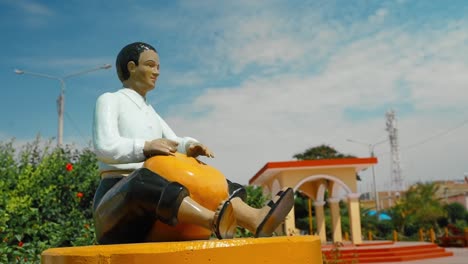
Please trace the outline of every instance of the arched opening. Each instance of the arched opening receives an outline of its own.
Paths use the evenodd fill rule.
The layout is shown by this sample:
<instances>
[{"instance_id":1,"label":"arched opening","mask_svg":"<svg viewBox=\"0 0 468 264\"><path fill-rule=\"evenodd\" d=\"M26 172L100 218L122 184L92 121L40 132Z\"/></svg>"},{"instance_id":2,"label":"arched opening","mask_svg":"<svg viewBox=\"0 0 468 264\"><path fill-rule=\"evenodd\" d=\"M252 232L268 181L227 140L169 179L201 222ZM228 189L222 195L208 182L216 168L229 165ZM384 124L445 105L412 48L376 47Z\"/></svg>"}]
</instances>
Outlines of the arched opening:
<instances>
[{"instance_id":1,"label":"arched opening","mask_svg":"<svg viewBox=\"0 0 468 264\"><path fill-rule=\"evenodd\" d=\"M332 240L334 242L341 242L343 237L342 230L342 211L339 203L341 200L348 202L348 198L353 192L346 183L334 175L319 174L305 177L301 180L293 187L294 191L299 191L309 197L313 202L313 212L312 217L315 221L315 226L309 228L313 230L313 234L320 236L322 241ZM346 232L352 231L350 227L346 224ZM332 236L327 239L327 228ZM348 211L347 219L351 218L350 212ZM329 210L325 210L325 205L328 204ZM326 219L330 220L327 227ZM309 220L309 225L312 225L312 220ZM328 189L328 198L327 200L326 193Z\"/></svg>"},{"instance_id":2,"label":"arched opening","mask_svg":"<svg viewBox=\"0 0 468 264\"><path fill-rule=\"evenodd\" d=\"M330 175L320 174L318 175L314 175L306 177L300 181L293 187L294 191L297 191L301 186L307 182L310 182L322 180L327 180L331 181L335 183L333 193L338 193L339 191L338 187L341 187L346 193L347 194L353 193L352 191L343 181L336 177ZM312 198L316 198L317 201L323 200L325 192L326 191L319 188L317 192L317 197L310 197ZM322 197L322 199L319 198Z\"/></svg>"}]
</instances>

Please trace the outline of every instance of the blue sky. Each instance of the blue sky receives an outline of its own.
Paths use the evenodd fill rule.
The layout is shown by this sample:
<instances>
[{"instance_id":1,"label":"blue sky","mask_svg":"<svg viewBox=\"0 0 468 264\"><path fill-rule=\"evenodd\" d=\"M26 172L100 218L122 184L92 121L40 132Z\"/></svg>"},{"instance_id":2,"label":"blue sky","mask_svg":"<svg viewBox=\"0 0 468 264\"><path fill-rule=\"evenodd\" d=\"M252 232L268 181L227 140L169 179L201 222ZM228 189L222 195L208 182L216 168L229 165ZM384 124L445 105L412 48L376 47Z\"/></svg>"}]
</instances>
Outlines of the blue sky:
<instances>
[{"instance_id":1,"label":"blue sky","mask_svg":"<svg viewBox=\"0 0 468 264\"><path fill-rule=\"evenodd\" d=\"M14 68L60 77L107 63L114 65L115 56L124 45L136 41L148 42L158 49L161 60L161 74L156 88L147 98L178 135L195 137L213 149L217 158L208 161L234 180L245 184L267 161L290 160L293 155L315 145L328 144L343 152L363 157L368 156L368 149L347 139L373 143L388 137L385 127L385 112L391 108L397 112L403 174L408 184L418 180L459 179L468 171L466 151L468 126L457 126L468 119L468 3L464 1L423 1L399 0L377 1L243 1L130 1L50 1L0 0L0 27L3 34L1 45L0 75L4 81L2 87L0 139L7 140L14 137L19 144L30 141L39 133L45 138L56 137L57 125L56 99L60 88L58 81L13 73ZM91 139L91 124L95 100L100 94L121 88L113 68L67 79L65 110L65 143L85 146ZM376 168L379 189L389 185L390 160L388 143L375 148L380 161ZM364 191L370 187L369 172L365 172L360 189Z\"/></svg>"}]
</instances>

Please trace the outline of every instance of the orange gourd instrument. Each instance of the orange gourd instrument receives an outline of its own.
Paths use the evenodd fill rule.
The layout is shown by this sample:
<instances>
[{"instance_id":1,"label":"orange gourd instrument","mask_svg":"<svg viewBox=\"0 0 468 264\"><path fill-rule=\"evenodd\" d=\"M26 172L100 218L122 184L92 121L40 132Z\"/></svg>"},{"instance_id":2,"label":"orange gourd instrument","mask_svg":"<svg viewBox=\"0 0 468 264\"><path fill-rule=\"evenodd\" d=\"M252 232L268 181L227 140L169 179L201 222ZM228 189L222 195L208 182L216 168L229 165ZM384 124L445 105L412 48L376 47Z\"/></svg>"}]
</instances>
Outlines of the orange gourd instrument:
<instances>
[{"instance_id":1,"label":"orange gourd instrument","mask_svg":"<svg viewBox=\"0 0 468 264\"><path fill-rule=\"evenodd\" d=\"M228 185L225 176L218 170L192 157L188 157L180 153L175 153L175 156L155 156L149 159L144 163L144 167L147 168L172 182L177 182L183 185L189 190L191 199L210 210L215 211L222 201L228 198ZM204 239L208 239L213 231L195 225L189 224L178 224L175 226L170 226L158 221L156 221L147 239L151 241L174 241Z\"/></svg>"}]
</instances>

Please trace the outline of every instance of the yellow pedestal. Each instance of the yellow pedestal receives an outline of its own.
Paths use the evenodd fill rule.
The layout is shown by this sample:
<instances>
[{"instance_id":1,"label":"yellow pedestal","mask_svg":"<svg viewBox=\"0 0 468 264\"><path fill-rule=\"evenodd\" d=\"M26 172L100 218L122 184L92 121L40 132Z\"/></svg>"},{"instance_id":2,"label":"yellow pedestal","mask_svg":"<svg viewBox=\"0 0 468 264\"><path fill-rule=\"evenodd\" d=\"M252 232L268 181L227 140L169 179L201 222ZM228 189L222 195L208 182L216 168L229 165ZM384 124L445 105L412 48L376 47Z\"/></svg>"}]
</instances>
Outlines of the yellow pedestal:
<instances>
[{"instance_id":1,"label":"yellow pedestal","mask_svg":"<svg viewBox=\"0 0 468 264\"><path fill-rule=\"evenodd\" d=\"M186 263L195 264L199 263L224 264L271 263L300 263L322 264L322 260L320 239L315 236L292 236L289 237L253 238L239 239L177 242L151 243L108 245L104 245L47 249L42 254L42 263L47 264L88 264L153 263Z\"/></svg>"}]
</instances>

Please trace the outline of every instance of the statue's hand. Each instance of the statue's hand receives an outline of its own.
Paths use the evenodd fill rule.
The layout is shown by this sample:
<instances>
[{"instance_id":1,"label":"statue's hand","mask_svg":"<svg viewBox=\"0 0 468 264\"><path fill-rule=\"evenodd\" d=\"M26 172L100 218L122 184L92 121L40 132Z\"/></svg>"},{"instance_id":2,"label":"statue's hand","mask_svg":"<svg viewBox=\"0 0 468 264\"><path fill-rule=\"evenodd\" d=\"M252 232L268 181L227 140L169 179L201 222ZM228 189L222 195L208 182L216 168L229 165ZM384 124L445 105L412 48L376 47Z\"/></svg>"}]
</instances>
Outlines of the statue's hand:
<instances>
[{"instance_id":1,"label":"statue's hand","mask_svg":"<svg viewBox=\"0 0 468 264\"><path fill-rule=\"evenodd\" d=\"M177 147L179 143L175 141L169 139L161 138L162 139L158 139L150 141L146 141L144 147L143 151L144 155L148 158L152 156L159 155L172 155L172 157L177 150Z\"/></svg>"},{"instance_id":2,"label":"statue's hand","mask_svg":"<svg viewBox=\"0 0 468 264\"><path fill-rule=\"evenodd\" d=\"M195 142L193 142L187 146L186 153L187 151L187 156L191 157L195 157L195 158L201 155L212 158L214 158L214 154L213 153L209 148L202 144Z\"/></svg>"}]
</instances>

